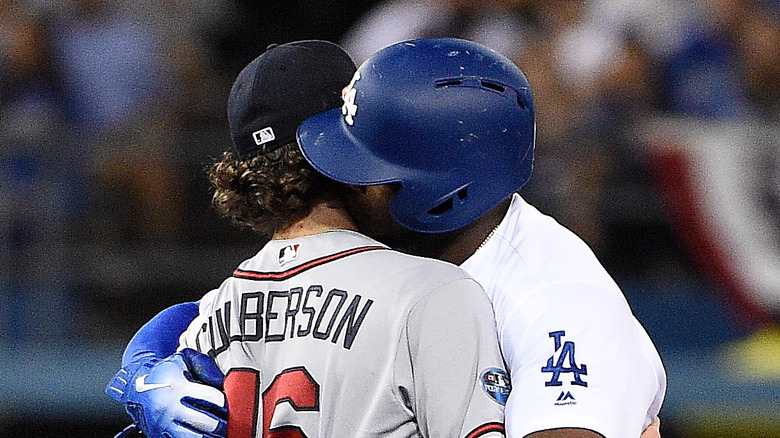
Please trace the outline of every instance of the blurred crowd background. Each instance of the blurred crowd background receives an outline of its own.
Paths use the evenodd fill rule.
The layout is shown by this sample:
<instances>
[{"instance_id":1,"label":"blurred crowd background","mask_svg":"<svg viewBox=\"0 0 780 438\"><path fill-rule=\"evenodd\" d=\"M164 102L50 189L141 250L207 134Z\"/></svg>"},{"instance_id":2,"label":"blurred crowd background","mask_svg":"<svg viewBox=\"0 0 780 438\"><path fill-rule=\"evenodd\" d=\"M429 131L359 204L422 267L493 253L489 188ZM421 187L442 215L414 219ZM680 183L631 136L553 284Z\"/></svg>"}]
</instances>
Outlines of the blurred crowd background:
<instances>
[{"instance_id":1,"label":"blurred crowd background","mask_svg":"<svg viewBox=\"0 0 780 438\"><path fill-rule=\"evenodd\" d=\"M623 288L634 311L658 345L669 374L669 388L661 419L664 437L780 436L780 131L780 0L388 0L358 1L330 0L0 0L0 436L110 437L126 424L121 408L103 394L104 386L119 366L123 346L144 322L170 304L195 300L222 281L239 262L255 253L263 242L248 231L236 230L212 211L204 167L230 145L226 122L226 98L235 75L269 44L311 38L340 42L358 63L388 43L421 36L458 36L484 43L515 61L528 76L536 101L538 120L535 174L521 194L584 238Z\"/></svg>"}]
</instances>

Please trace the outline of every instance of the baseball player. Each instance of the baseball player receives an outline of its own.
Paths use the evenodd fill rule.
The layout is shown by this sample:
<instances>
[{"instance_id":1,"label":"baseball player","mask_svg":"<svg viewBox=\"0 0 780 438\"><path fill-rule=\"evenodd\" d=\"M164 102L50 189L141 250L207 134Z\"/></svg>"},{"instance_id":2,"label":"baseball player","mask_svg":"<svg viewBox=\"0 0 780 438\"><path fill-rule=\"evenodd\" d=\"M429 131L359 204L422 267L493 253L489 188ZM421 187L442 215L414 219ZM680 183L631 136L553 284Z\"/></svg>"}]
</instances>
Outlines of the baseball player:
<instances>
[{"instance_id":1,"label":"baseball player","mask_svg":"<svg viewBox=\"0 0 780 438\"><path fill-rule=\"evenodd\" d=\"M501 348L514 384L506 408L506 427L509 436L637 437L656 420L665 394L666 380L662 362L650 338L632 313L621 291L582 240L531 205L516 193L530 178L535 134L535 111L530 87L521 71L504 56L470 41L444 38L406 41L382 49L362 64L347 88L342 109L329 110L304 121L298 131L298 142L306 158L319 172L342 183L358 186L349 208L361 229L384 242L462 265L485 289L494 307Z\"/></svg>"},{"instance_id":2,"label":"baseball player","mask_svg":"<svg viewBox=\"0 0 780 438\"><path fill-rule=\"evenodd\" d=\"M501 346L514 386L507 403L506 422L508 436L604 437L658 436L657 416L665 393L665 373L656 349L630 309L621 292L584 242L551 218L539 212L517 193L531 175L535 128L534 104L529 86L522 72L505 58L480 45L457 39L428 39L395 44L380 51L363 64L345 90L342 108L321 113L303 122L297 140L306 158L319 172L354 187L346 205L362 231L386 243L462 265L482 284L493 304ZM171 354L156 342L150 347L161 357Z\"/></svg>"},{"instance_id":3,"label":"baseball player","mask_svg":"<svg viewBox=\"0 0 780 438\"><path fill-rule=\"evenodd\" d=\"M213 202L221 213L272 238L254 257L242 262L231 277L200 300L197 314L180 338L179 353L166 360L146 362L136 368L129 364L108 386L107 394L126 404L137 425L150 437L163 436L298 437L504 437L503 410L510 386L498 345L491 304L480 286L461 269L449 263L400 253L359 233L341 201L346 187L312 170L295 143L295 130L303 119L338 104L341 90L356 69L350 57L337 46L323 41L302 41L269 48L240 72L229 95L228 114L234 148L211 167L210 178L215 188ZM213 370L199 370L204 355L213 358L225 376L222 382L226 403L212 392L201 398L170 399L178 381L219 375ZM198 409L201 416L172 421L170 431L153 425L166 414L157 408L174 410ZM227 425L224 420L224 404L230 406Z\"/></svg>"}]
</instances>

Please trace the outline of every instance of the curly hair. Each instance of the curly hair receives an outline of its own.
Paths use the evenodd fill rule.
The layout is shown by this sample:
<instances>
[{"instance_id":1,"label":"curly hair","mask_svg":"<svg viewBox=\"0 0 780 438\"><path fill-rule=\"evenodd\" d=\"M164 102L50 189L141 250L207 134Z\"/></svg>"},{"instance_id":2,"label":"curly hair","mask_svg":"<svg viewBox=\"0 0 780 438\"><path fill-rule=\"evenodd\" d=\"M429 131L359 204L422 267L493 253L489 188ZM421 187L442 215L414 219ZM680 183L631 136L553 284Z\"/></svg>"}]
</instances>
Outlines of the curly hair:
<instances>
[{"instance_id":1,"label":"curly hair","mask_svg":"<svg viewBox=\"0 0 780 438\"><path fill-rule=\"evenodd\" d=\"M208 172L213 191L212 204L220 214L231 219L238 226L249 228L265 236L270 238L276 230L308 215L317 202L336 199L344 186L318 173L305 159L295 143L291 143L271 152L253 157L246 160L240 160L231 149L223 153L222 157L211 166Z\"/></svg>"}]
</instances>

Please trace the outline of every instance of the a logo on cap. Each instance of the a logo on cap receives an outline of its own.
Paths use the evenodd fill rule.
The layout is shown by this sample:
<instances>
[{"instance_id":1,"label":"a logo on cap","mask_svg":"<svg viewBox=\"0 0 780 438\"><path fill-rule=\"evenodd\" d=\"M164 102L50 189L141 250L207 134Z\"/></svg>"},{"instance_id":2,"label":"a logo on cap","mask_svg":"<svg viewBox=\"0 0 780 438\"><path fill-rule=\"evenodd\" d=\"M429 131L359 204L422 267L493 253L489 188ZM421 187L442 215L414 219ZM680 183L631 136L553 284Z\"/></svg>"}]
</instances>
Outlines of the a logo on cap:
<instances>
[{"instance_id":1,"label":"a logo on cap","mask_svg":"<svg viewBox=\"0 0 780 438\"><path fill-rule=\"evenodd\" d=\"M360 72L356 71L349 85L343 90L342 95L344 102L342 109L342 114L345 115L345 120L349 125L353 125L354 123L353 117L356 115L358 108L355 103L356 91L354 87L356 81L360 79Z\"/></svg>"},{"instance_id":2,"label":"a logo on cap","mask_svg":"<svg viewBox=\"0 0 780 438\"><path fill-rule=\"evenodd\" d=\"M267 127L260 130L253 132L252 135L256 144L257 145L261 145L269 142L275 140L275 135L271 127Z\"/></svg>"}]
</instances>

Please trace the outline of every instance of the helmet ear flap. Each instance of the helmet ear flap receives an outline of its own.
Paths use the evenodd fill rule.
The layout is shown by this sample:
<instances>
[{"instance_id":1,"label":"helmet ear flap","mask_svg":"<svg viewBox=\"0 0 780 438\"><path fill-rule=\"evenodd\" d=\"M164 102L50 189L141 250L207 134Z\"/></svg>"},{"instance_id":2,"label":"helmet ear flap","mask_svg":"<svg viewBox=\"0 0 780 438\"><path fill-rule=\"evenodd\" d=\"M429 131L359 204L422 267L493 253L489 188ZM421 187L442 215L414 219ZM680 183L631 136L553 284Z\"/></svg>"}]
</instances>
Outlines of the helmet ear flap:
<instances>
[{"instance_id":1,"label":"helmet ear flap","mask_svg":"<svg viewBox=\"0 0 780 438\"><path fill-rule=\"evenodd\" d=\"M448 185L420 185L410 184L406 185L390 200L390 212L395 219L405 227L420 232L443 232L457 229L469 223L469 218L463 214L468 211L471 182L458 184L458 188L444 195L439 195L435 190ZM410 210L410 204L418 207Z\"/></svg>"}]
</instances>

